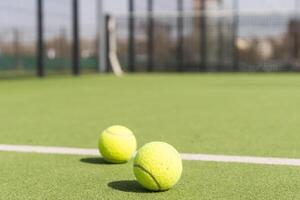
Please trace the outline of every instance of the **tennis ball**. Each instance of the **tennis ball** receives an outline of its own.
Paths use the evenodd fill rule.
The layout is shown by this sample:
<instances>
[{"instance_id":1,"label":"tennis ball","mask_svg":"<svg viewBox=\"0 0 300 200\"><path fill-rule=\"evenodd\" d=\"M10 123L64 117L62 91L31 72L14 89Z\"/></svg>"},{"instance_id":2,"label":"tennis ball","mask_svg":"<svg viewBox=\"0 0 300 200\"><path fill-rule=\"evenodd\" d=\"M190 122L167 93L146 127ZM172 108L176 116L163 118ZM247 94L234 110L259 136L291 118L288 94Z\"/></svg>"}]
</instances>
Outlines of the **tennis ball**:
<instances>
[{"instance_id":1,"label":"tennis ball","mask_svg":"<svg viewBox=\"0 0 300 200\"><path fill-rule=\"evenodd\" d=\"M162 142L152 142L145 145L139 149L134 160L134 173L137 180L142 186L149 190L156 191L162 191L167 190L173 187L179 180L181 176L182 170L182 161L180 156L176 149L170 145L166 143Z\"/></svg>"},{"instance_id":2,"label":"tennis ball","mask_svg":"<svg viewBox=\"0 0 300 200\"><path fill-rule=\"evenodd\" d=\"M99 151L103 157L107 162L114 163L122 163L126 162L131 159L136 150L137 142L136 144L136 139L132 131L127 128L123 126L115 125L117 126L112 126L106 129L101 133L98 144L99 150Z\"/></svg>"}]
</instances>

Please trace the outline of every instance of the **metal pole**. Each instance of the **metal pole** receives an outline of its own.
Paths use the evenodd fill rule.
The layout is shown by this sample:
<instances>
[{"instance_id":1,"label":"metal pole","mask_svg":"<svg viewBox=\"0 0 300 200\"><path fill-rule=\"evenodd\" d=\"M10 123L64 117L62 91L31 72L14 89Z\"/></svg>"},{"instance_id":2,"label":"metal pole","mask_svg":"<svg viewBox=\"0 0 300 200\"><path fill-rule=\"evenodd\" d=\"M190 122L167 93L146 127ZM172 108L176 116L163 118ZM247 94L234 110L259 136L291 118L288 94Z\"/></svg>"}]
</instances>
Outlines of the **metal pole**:
<instances>
[{"instance_id":1,"label":"metal pole","mask_svg":"<svg viewBox=\"0 0 300 200\"><path fill-rule=\"evenodd\" d=\"M107 67L107 63L106 56L107 58L106 43L106 29L105 24L106 24L105 20L105 16L103 2L105 0L97 0L97 23L98 29L97 27L98 33L98 66L99 72L105 72Z\"/></svg>"},{"instance_id":2,"label":"metal pole","mask_svg":"<svg viewBox=\"0 0 300 200\"><path fill-rule=\"evenodd\" d=\"M232 42L233 46L233 71L239 71L239 53L237 45L238 36L239 16L239 0L234 0L233 9L233 28L232 26L233 30Z\"/></svg>"},{"instance_id":3,"label":"metal pole","mask_svg":"<svg viewBox=\"0 0 300 200\"><path fill-rule=\"evenodd\" d=\"M218 16L218 63L217 70L219 70L219 71L223 69L225 65L223 58L224 45L224 41L223 24L223 17ZM223 10L223 0L218 0L218 7L219 11Z\"/></svg>"},{"instance_id":4,"label":"metal pole","mask_svg":"<svg viewBox=\"0 0 300 200\"><path fill-rule=\"evenodd\" d=\"M78 0L73 0L73 53L72 51L73 62L72 71L73 75L79 75L80 73L80 48L79 23L79 13L78 4Z\"/></svg>"},{"instance_id":5,"label":"metal pole","mask_svg":"<svg viewBox=\"0 0 300 200\"><path fill-rule=\"evenodd\" d=\"M201 14L200 19L200 48L201 60L201 64L199 70L202 71L206 71L207 67L207 40L206 33L207 35L206 27L207 29L206 22L206 0L200 0L201 2L200 10Z\"/></svg>"},{"instance_id":6,"label":"metal pole","mask_svg":"<svg viewBox=\"0 0 300 200\"><path fill-rule=\"evenodd\" d=\"M135 70L135 42L134 38L135 34L135 25L134 8L134 0L129 0L129 22L128 27L129 31L128 40L128 60L129 70L130 72L134 72Z\"/></svg>"},{"instance_id":7,"label":"metal pole","mask_svg":"<svg viewBox=\"0 0 300 200\"><path fill-rule=\"evenodd\" d=\"M43 0L37 0L37 76L42 77L45 75L44 72L44 34L44 26L43 28L44 23L43 18L44 18L43 5Z\"/></svg>"},{"instance_id":8,"label":"metal pole","mask_svg":"<svg viewBox=\"0 0 300 200\"><path fill-rule=\"evenodd\" d=\"M299 25L300 27L299 17L299 13L298 15L299 9L298 11L299 7L299 0L295 0L295 12L294 16L295 14L294 20L295 22L294 27L291 27L295 30L293 32L294 38L293 44L294 43L293 55L294 53L293 57L296 61L298 58L300 49L299 46L299 36L300 32L299 32L300 30Z\"/></svg>"},{"instance_id":9,"label":"metal pole","mask_svg":"<svg viewBox=\"0 0 300 200\"><path fill-rule=\"evenodd\" d=\"M177 5L178 15L179 13L177 20L177 71L179 72L183 70L182 68L183 66L183 22L183 0L177 0Z\"/></svg>"},{"instance_id":10,"label":"metal pole","mask_svg":"<svg viewBox=\"0 0 300 200\"><path fill-rule=\"evenodd\" d=\"M153 0L148 0L148 25L147 29L148 35L147 50L148 60L147 67L147 71L149 72L153 71L153 64L154 46L154 32L153 27L154 23L153 16Z\"/></svg>"},{"instance_id":11,"label":"metal pole","mask_svg":"<svg viewBox=\"0 0 300 200\"><path fill-rule=\"evenodd\" d=\"M109 52L106 55L106 59L105 57L106 63L105 72L109 72L112 68L111 63L109 58L110 46L110 37L111 35L109 33L109 23L111 19L111 16L107 14L105 17L105 34L106 38L105 39L105 43L106 47L105 48L105 52Z\"/></svg>"}]
</instances>

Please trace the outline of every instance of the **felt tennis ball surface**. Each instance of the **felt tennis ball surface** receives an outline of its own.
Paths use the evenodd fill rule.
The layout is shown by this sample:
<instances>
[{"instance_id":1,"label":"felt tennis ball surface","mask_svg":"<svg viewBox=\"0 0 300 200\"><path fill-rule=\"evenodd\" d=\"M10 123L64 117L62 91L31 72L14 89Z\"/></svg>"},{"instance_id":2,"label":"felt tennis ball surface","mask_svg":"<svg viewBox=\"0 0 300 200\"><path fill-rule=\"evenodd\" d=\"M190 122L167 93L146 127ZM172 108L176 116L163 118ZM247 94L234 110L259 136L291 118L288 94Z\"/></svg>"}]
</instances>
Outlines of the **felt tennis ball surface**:
<instances>
[{"instance_id":1,"label":"felt tennis ball surface","mask_svg":"<svg viewBox=\"0 0 300 200\"><path fill-rule=\"evenodd\" d=\"M180 156L176 149L172 146L166 143L162 142L152 142L146 144L139 149L134 160L134 173L137 180L142 186L149 190L156 191L162 191L167 190L173 187L179 180L181 176L182 170L182 161Z\"/></svg>"},{"instance_id":2,"label":"felt tennis ball surface","mask_svg":"<svg viewBox=\"0 0 300 200\"><path fill-rule=\"evenodd\" d=\"M114 163L122 163L126 162L132 158L136 150L137 143L134 135L131 130L123 126L115 125L117 126L112 126L104 130L100 135L98 143L99 151L103 157L107 162Z\"/></svg>"}]
</instances>

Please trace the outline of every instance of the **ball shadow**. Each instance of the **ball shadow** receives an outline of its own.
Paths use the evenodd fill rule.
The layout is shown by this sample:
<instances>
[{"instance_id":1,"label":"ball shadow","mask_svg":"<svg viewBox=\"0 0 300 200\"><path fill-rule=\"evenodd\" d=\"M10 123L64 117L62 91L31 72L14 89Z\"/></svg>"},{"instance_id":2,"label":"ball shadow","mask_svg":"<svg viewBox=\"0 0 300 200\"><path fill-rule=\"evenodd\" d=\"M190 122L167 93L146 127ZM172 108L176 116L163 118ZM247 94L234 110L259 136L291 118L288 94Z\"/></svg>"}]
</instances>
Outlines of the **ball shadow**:
<instances>
[{"instance_id":1,"label":"ball shadow","mask_svg":"<svg viewBox=\"0 0 300 200\"><path fill-rule=\"evenodd\" d=\"M81 157L80 162L91 164L100 165L108 165L112 164L107 162L101 157L89 157L85 158L82 158Z\"/></svg>"},{"instance_id":2,"label":"ball shadow","mask_svg":"<svg viewBox=\"0 0 300 200\"><path fill-rule=\"evenodd\" d=\"M110 182L106 185L109 185L107 186L113 189L125 192L138 193L152 193L152 192L145 189L136 181L132 180L123 180L119 181L114 181Z\"/></svg>"}]
</instances>

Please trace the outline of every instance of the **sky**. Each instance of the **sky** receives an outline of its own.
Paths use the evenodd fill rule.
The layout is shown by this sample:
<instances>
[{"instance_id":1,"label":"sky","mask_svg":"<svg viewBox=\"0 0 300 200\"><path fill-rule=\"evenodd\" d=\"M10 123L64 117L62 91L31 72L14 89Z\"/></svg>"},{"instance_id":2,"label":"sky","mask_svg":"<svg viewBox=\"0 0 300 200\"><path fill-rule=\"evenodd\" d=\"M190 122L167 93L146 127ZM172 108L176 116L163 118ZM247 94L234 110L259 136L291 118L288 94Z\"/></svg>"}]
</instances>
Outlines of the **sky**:
<instances>
[{"instance_id":1,"label":"sky","mask_svg":"<svg viewBox=\"0 0 300 200\"><path fill-rule=\"evenodd\" d=\"M239 7L238 7L240 11L253 10L261 11L268 10L278 10L287 11L294 10L295 2L300 0L240 0L239 3ZM88 27L96 27L92 25L96 23L96 18L95 16L96 10L95 6L96 0L81 0L81 16L82 22L81 24L89 29ZM105 11L111 13L115 14L122 13L126 13L128 8L127 4L128 0L106 0L104 3ZM154 0L154 11L172 11L176 10L177 5L176 4L177 0ZM147 0L136 0L135 3L136 10L141 12L146 11L147 7ZM184 0L184 10L192 10L192 0ZM232 8L232 0L224 0L224 4L226 8Z\"/></svg>"},{"instance_id":2,"label":"sky","mask_svg":"<svg viewBox=\"0 0 300 200\"><path fill-rule=\"evenodd\" d=\"M22 30L24 37L29 38L35 36L35 17L36 13L35 8L35 4L36 0L0 0L0 33L4 33L7 31L11 31L14 26ZM48 34L59 34L65 29L70 36L71 22L71 0L44 0L45 4L45 15L46 29ZM241 11L248 10L285 10L294 10L295 2L300 0L239 0L239 8ZM80 19L82 30L82 34L93 35L96 30L96 0L80 0ZM127 12L127 0L104 0L105 11L114 14ZM154 11L169 11L176 10L176 4L177 0L154 0ZM141 11L146 11L146 0L136 0L136 10ZM192 0L184 0L184 10L192 10ZM224 0L229 8L232 0ZM0 37L8 37L12 34L1 34Z\"/></svg>"},{"instance_id":3,"label":"sky","mask_svg":"<svg viewBox=\"0 0 300 200\"><path fill-rule=\"evenodd\" d=\"M0 24L6 23L9 24L19 23L21 24L25 21L30 21L35 14L35 4L36 0L0 0ZM239 10L264 10L273 9L292 10L294 6L296 1L300 1L300 0L239 0ZM49 17L53 17L53 21L60 21L59 17L70 15L70 4L71 0L44 0L45 3L46 13L48 12ZM88 24L89 21L93 23L96 19L96 0L80 0L81 10L81 15L82 21ZM125 13L127 10L127 0L104 0L104 4L106 12L115 13ZM176 9L176 0L154 0L154 11L170 11ZM147 0L136 0L135 3L136 9L140 11L146 11ZM183 0L185 9L189 11L192 7L192 0ZM225 0L225 2L231 2L231 0ZM56 13L59 15L55 17Z\"/></svg>"}]
</instances>

